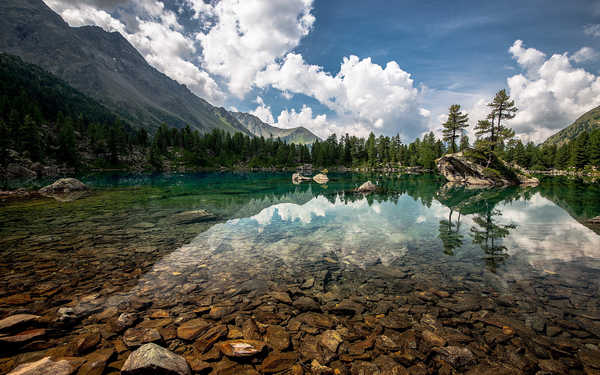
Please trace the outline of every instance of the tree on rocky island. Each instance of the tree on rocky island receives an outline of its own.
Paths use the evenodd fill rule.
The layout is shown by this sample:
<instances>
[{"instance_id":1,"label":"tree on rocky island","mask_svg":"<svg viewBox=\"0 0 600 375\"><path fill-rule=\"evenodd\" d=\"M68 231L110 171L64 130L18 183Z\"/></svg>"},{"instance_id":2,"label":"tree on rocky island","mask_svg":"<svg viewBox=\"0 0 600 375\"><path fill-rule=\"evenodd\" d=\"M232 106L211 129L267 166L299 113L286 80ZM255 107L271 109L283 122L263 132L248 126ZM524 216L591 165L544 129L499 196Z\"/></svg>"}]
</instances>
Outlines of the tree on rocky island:
<instances>
[{"instance_id":1,"label":"tree on rocky island","mask_svg":"<svg viewBox=\"0 0 600 375\"><path fill-rule=\"evenodd\" d=\"M492 101L488 106L492 109L486 120L480 120L475 127L475 133L479 138L478 144L482 149L494 152L497 146L514 137L515 134L513 130L503 125L502 121L514 118L518 109L515 104L513 99L512 101L504 88L497 93Z\"/></svg>"},{"instance_id":2,"label":"tree on rocky island","mask_svg":"<svg viewBox=\"0 0 600 375\"><path fill-rule=\"evenodd\" d=\"M443 124L443 128L442 132L444 141L448 143L450 152L454 154L457 150L457 144L456 140L462 135L464 131L468 126L468 114L461 112L461 106L457 104L450 105L447 121Z\"/></svg>"}]
</instances>

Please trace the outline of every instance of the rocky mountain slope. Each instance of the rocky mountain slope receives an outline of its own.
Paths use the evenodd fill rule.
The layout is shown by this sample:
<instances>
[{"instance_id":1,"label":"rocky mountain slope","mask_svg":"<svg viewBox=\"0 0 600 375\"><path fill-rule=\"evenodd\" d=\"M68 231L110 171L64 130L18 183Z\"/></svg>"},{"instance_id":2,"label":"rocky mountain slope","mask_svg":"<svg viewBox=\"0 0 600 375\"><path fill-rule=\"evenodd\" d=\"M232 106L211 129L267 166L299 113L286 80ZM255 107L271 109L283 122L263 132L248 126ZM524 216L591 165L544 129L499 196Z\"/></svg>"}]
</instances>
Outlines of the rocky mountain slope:
<instances>
[{"instance_id":1,"label":"rocky mountain slope","mask_svg":"<svg viewBox=\"0 0 600 375\"><path fill-rule=\"evenodd\" d=\"M254 135L258 137L271 138L280 138L287 143L306 144L312 144L319 138L307 129L303 127L299 127L288 129L284 129L272 126L263 122L257 117L247 113L235 112L231 112L231 115L239 121L243 125Z\"/></svg>"},{"instance_id":2,"label":"rocky mountain slope","mask_svg":"<svg viewBox=\"0 0 600 375\"><path fill-rule=\"evenodd\" d=\"M0 24L0 51L19 56L26 61L38 65L61 78L77 89L90 96L133 124L153 129L165 122L171 126L183 127L187 124L201 131L209 131L215 128L252 135L223 108L217 108L192 93L184 86L179 84L149 65L138 51L118 32L109 33L97 27L70 27L55 13L40 0L3 0L0 4L0 10L3 20Z\"/></svg>"},{"instance_id":3,"label":"rocky mountain slope","mask_svg":"<svg viewBox=\"0 0 600 375\"><path fill-rule=\"evenodd\" d=\"M543 144L551 145L556 144L560 146L561 145L575 139L579 134L585 131L591 131L600 127L600 106L587 112L577 119L574 123L551 136Z\"/></svg>"}]
</instances>

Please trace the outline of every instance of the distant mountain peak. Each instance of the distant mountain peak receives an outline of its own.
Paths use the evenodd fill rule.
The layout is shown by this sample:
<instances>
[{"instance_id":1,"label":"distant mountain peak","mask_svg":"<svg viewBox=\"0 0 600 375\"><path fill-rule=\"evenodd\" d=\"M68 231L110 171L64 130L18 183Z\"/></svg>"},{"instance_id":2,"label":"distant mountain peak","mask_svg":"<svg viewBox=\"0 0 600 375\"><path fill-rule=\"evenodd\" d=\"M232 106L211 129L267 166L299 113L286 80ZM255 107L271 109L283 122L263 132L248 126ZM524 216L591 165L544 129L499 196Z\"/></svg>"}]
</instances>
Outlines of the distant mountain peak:
<instances>
[{"instance_id":1,"label":"distant mountain peak","mask_svg":"<svg viewBox=\"0 0 600 375\"><path fill-rule=\"evenodd\" d=\"M267 138L279 138L288 143L307 144L311 144L321 139L309 130L301 126L293 128L279 128L268 124L259 119L257 116L248 113L236 112L230 112L233 117L235 118L255 136Z\"/></svg>"},{"instance_id":2,"label":"distant mountain peak","mask_svg":"<svg viewBox=\"0 0 600 375\"><path fill-rule=\"evenodd\" d=\"M575 139L581 132L589 131L600 128L600 106L592 109L581 116L570 125L551 136L543 144L550 145L555 144L559 146L570 141Z\"/></svg>"}]
</instances>

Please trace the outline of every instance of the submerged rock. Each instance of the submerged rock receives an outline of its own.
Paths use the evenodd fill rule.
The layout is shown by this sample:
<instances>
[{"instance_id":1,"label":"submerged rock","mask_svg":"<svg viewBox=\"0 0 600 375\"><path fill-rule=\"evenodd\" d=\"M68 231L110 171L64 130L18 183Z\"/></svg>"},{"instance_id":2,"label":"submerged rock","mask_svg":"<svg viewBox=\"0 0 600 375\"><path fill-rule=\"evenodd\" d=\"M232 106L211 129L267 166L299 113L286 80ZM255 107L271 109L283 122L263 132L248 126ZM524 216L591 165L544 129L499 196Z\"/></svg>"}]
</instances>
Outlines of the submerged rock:
<instances>
[{"instance_id":1,"label":"submerged rock","mask_svg":"<svg viewBox=\"0 0 600 375\"><path fill-rule=\"evenodd\" d=\"M594 224L599 224L600 226L600 216L598 216L588 220L589 223Z\"/></svg>"},{"instance_id":2,"label":"submerged rock","mask_svg":"<svg viewBox=\"0 0 600 375\"><path fill-rule=\"evenodd\" d=\"M149 343L142 346L131 354L125 362L121 370L121 374L125 375L164 374L191 375L191 371L189 366L184 358L156 344Z\"/></svg>"},{"instance_id":3,"label":"submerged rock","mask_svg":"<svg viewBox=\"0 0 600 375\"><path fill-rule=\"evenodd\" d=\"M467 149L461 152L445 155L437 160L437 167L440 173L450 182L470 185L487 186L528 185L536 185L540 182L537 178L526 175L523 171L510 167L503 161L492 154L489 158L481 152L473 149Z\"/></svg>"},{"instance_id":4,"label":"submerged rock","mask_svg":"<svg viewBox=\"0 0 600 375\"><path fill-rule=\"evenodd\" d=\"M361 193L371 192L375 191L377 188L377 186L370 181L368 181L364 183L355 190L357 192L363 192Z\"/></svg>"},{"instance_id":5,"label":"submerged rock","mask_svg":"<svg viewBox=\"0 0 600 375\"><path fill-rule=\"evenodd\" d=\"M314 181L320 184L324 184L328 182L329 180L327 176L327 175L320 173L316 175L313 178Z\"/></svg>"},{"instance_id":6,"label":"submerged rock","mask_svg":"<svg viewBox=\"0 0 600 375\"><path fill-rule=\"evenodd\" d=\"M64 360L56 362L49 357L46 357L38 361L22 364L9 373L8 375L68 375L73 374L75 370L68 361Z\"/></svg>"},{"instance_id":7,"label":"submerged rock","mask_svg":"<svg viewBox=\"0 0 600 375\"><path fill-rule=\"evenodd\" d=\"M243 340L231 340L222 342L218 344L219 350L225 355L229 357L248 357L256 355L263 351L265 344L264 342L256 340Z\"/></svg>"},{"instance_id":8,"label":"submerged rock","mask_svg":"<svg viewBox=\"0 0 600 375\"><path fill-rule=\"evenodd\" d=\"M31 323L37 322L41 318L37 315L25 314L17 314L8 317L4 319L0 320L0 332L5 331L11 330L17 327Z\"/></svg>"}]
</instances>

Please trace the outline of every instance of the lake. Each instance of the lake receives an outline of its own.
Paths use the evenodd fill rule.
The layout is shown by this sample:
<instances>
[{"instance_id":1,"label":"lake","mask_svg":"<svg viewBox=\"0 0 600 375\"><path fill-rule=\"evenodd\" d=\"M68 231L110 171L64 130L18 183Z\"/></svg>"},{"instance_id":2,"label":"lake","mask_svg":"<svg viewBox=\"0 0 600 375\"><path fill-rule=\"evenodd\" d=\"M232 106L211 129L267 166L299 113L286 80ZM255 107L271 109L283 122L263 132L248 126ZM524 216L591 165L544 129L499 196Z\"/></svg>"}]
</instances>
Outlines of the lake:
<instances>
[{"instance_id":1,"label":"lake","mask_svg":"<svg viewBox=\"0 0 600 375\"><path fill-rule=\"evenodd\" d=\"M162 175L101 174L81 177L93 190L73 201L38 198L0 202L0 319L17 314L33 314L40 317L0 330L0 373L7 373L19 364L52 355L82 366L78 373L117 374L128 355L143 343L155 342L185 357L195 373L230 374L280 373L399 374L468 373L600 374L600 227L586 222L600 213L600 185L562 178L544 178L539 186L481 189L447 185L439 176L332 174L326 186L307 181L295 186L289 173L203 173ZM232 339L259 340L267 345L254 356L223 356L218 343ZM378 184L378 192L364 196L351 191L368 179ZM100 359L93 371L89 369L90 358Z\"/></svg>"}]
</instances>

